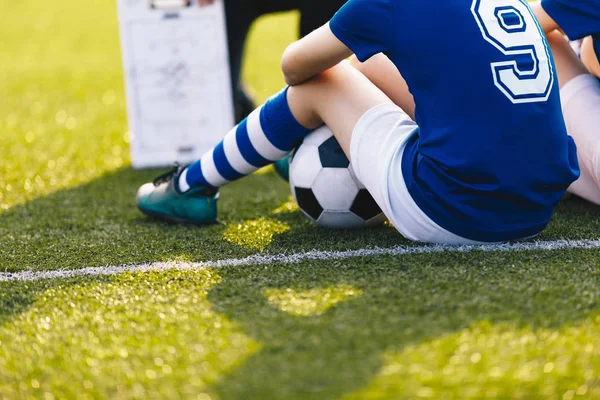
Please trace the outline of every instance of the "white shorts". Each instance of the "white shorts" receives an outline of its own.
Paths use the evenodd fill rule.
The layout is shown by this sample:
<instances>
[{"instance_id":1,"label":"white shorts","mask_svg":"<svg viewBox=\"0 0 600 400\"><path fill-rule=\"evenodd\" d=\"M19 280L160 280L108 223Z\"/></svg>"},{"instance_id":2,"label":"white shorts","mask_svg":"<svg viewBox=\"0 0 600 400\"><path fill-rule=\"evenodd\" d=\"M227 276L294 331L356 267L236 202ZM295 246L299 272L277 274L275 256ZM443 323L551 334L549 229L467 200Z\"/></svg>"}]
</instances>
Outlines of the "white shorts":
<instances>
[{"instance_id":1,"label":"white shorts","mask_svg":"<svg viewBox=\"0 0 600 400\"><path fill-rule=\"evenodd\" d=\"M402 174L401 164L404 149L408 141L418 130L417 124L401 109L397 106L392 104L384 104L373 107L362 116L353 130L350 153L354 172L358 179L363 183L395 228L407 239L420 242L457 245L474 244L482 244L477 242L458 236L441 227L431 220L416 204L409 193Z\"/></svg>"},{"instance_id":2,"label":"white shorts","mask_svg":"<svg viewBox=\"0 0 600 400\"><path fill-rule=\"evenodd\" d=\"M568 191L597 204L600 204L600 84L594 76L585 74L575 77L561 89L561 101L568 134L573 137L577 147L577 152L581 173L581 177L571 185Z\"/></svg>"}]
</instances>

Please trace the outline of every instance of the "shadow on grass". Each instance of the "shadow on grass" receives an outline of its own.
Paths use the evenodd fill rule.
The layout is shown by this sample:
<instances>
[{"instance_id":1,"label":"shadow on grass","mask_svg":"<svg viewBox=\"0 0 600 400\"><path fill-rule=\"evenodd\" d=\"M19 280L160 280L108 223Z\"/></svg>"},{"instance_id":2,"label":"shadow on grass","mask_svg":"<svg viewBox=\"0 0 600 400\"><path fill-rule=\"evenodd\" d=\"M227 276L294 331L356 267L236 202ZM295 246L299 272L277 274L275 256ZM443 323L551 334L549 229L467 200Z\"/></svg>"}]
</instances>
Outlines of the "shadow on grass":
<instances>
[{"instance_id":1,"label":"shadow on grass","mask_svg":"<svg viewBox=\"0 0 600 400\"><path fill-rule=\"evenodd\" d=\"M110 322L125 326L134 314L136 330L107 330L97 339L102 343L128 343L127 351L138 356L135 369L153 368L154 357L167 357L154 347L145 347L135 339L135 332L156 332L156 321L143 313L167 314L178 301L178 285L199 292L208 290L209 307L186 307L185 317L171 320L168 327L171 332L186 332L184 341L170 344L183 354L198 352L194 357L182 357L170 365L177 375L165 377L171 388L190 394L186 383L199 379L193 373L200 363L211 363L211 370L223 370L220 357L202 346L202 333L190 326L190 321L204 322L204 315L218 314L234 324L236 331L257 343L260 348L236 366L210 378L214 383L201 389L221 399L334 399L363 390L374 383L386 364L386 355L440 339L484 323L504 326L504 331L515 332L516 341L524 335L520 328L536 333L544 330L569 335L586 321L600 313L600 264L595 250L571 250L509 254L484 253L419 255L367 258L339 261L319 261L296 264L221 268L210 273L216 281L215 286L206 285L202 276L192 271L153 273L149 276L79 278L69 280L0 283L0 327L9 324L36 302L52 302L44 297L57 290L71 293L71 287L105 282L113 287L125 282L132 290L144 293L139 302L123 303L122 316ZM114 312L110 298L102 298L95 309L82 309L75 321L61 321L61 326L76 326L79 331L94 330L94 315ZM539 354L524 352L516 359L504 358L501 347L489 351L508 367L515 368L525 362L536 361ZM557 394L581 383L582 371L575 369L553 382ZM519 381L518 389L524 398L532 398L550 378L545 380ZM460 344L452 343L430 348L439 363L447 363ZM559 357L576 359L584 354L588 342L570 341ZM54 354L58 366L69 353L87 349L86 340L67 345L65 354ZM126 384L143 386L149 395L163 389L154 381L140 379ZM511 381L495 381L504 397L515 397ZM105 346L103 356L108 359L118 358L119 347ZM552 353L554 344L539 342L533 346ZM402 397L402 391L394 390L389 397ZM57 314L70 305L60 303ZM37 354L40 362L51 355ZM485 385L473 378L471 385ZM600 368L591 362L588 368Z\"/></svg>"},{"instance_id":2,"label":"shadow on grass","mask_svg":"<svg viewBox=\"0 0 600 400\"><path fill-rule=\"evenodd\" d=\"M289 201L290 192L286 184L272 172L251 176L222 189L219 207L220 224L205 227L181 226L163 223L145 217L135 208L135 192L140 185L153 179L159 171L136 171L126 168L106 175L86 184L57 192L11 208L0 213L0 268L9 271L17 271L30 268L43 270L162 261L197 261L246 256L261 251L275 253L311 250L315 248L334 249L360 248L369 245L387 246L403 242L398 234L390 227L361 232L338 231L334 232L314 226L297 210L278 212L278 208ZM266 226L251 223L262 217L266 218ZM285 225L285 229L271 232L270 227Z\"/></svg>"},{"instance_id":3,"label":"shadow on grass","mask_svg":"<svg viewBox=\"0 0 600 400\"><path fill-rule=\"evenodd\" d=\"M219 271L223 282L211 290L208 297L216 311L239 323L244 333L262 344L262 349L229 375L224 377L208 390L221 399L335 399L367 387L382 370L385 352L401 351L410 345L418 345L470 327L475 323L508 324L514 329L564 329L600 311L600 295L597 252L576 251L576 263L572 257L560 252L521 255L457 254L395 258L364 259L348 262L318 262L292 266L257 267L240 269L228 268ZM310 295L318 303L320 294L328 298L330 288L350 288L355 295L321 312L311 314ZM437 349L442 360L448 361L456 348ZM521 382L519 390L531 393L536 382ZM270 301L268 294L283 293L283 301ZM299 315L293 307L301 307L306 304L309 312ZM504 392L509 393L516 389L505 385ZM561 355L576 358L577 354Z\"/></svg>"},{"instance_id":4,"label":"shadow on grass","mask_svg":"<svg viewBox=\"0 0 600 400\"><path fill-rule=\"evenodd\" d=\"M305 251L314 249L343 250L375 246L382 247L408 243L390 226L362 231L335 231L317 227L308 221L300 212L289 206L290 198L288 185L271 172L249 177L223 188L220 201L220 224L206 227L180 226L162 223L145 217L135 208L134 199L137 188L157 175L158 171L135 171L124 168L82 185L57 192L11 208L0 213L0 268L9 271L28 269L41 269L45 270L162 261L198 261L247 256L258 252L285 253ZM539 239L569 238L573 239L598 238L600 230L600 220L597 207L580 200L571 200L559 206L555 217L549 228Z\"/></svg>"}]
</instances>

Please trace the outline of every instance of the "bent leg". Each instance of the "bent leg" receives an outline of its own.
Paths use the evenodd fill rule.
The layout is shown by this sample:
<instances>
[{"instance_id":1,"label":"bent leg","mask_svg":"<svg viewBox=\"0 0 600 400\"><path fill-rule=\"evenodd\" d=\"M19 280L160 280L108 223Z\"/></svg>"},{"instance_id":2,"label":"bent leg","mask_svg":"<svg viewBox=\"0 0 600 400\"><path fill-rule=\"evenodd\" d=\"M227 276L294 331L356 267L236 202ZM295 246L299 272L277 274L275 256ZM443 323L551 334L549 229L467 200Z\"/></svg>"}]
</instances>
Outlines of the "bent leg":
<instances>
[{"instance_id":1,"label":"bent leg","mask_svg":"<svg viewBox=\"0 0 600 400\"><path fill-rule=\"evenodd\" d=\"M383 54L379 54L362 63L353 55L350 63L363 74L376 86L381 90L397 105L401 108L414 120L415 102L406 82L396 67L387 56Z\"/></svg>"},{"instance_id":2,"label":"bent leg","mask_svg":"<svg viewBox=\"0 0 600 400\"><path fill-rule=\"evenodd\" d=\"M313 129L324 123L331 129L346 155L350 158L350 142L353 131L360 118L368 111L379 104L392 104L391 100L362 74L346 62L343 62L304 83L290 88L288 92L288 100L291 111L300 124L308 128Z\"/></svg>"},{"instance_id":3,"label":"bent leg","mask_svg":"<svg viewBox=\"0 0 600 400\"><path fill-rule=\"evenodd\" d=\"M555 59L561 92L561 99L564 117L568 133L575 140L581 173L581 177L568 188L570 192L596 204L600 204L600 135L596 129L600 124L600 84L588 71L573 51L561 33L555 32L548 35L548 39Z\"/></svg>"},{"instance_id":4,"label":"bent leg","mask_svg":"<svg viewBox=\"0 0 600 400\"><path fill-rule=\"evenodd\" d=\"M205 193L215 193L214 189L241 178L267 165L284 157L296 147L311 130L327 122L349 156L352 132L361 117L376 105L385 104L393 107L402 113L386 96L355 69L345 63L322 73L302 85L286 88L271 98L225 135L224 139L187 168L177 170L157 180L155 185L143 185L138 194L138 206L143 212L172 220L192 220L197 223L186 204L195 202L191 198L199 193L206 199ZM201 217L200 223L215 219Z\"/></svg>"}]
</instances>

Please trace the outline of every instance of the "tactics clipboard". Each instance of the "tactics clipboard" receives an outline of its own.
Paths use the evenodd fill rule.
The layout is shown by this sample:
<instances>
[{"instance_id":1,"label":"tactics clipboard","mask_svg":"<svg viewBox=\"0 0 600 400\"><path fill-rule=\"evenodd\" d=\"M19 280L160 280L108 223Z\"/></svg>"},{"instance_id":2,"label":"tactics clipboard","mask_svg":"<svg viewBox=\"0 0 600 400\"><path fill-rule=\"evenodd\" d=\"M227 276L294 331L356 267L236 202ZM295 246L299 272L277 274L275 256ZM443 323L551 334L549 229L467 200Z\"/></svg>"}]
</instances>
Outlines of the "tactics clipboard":
<instances>
[{"instance_id":1,"label":"tactics clipboard","mask_svg":"<svg viewBox=\"0 0 600 400\"><path fill-rule=\"evenodd\" d=\"M184 164L191 162L218 143L234 123L224 10L222 0L218 0L210 6L200 7L197 0L118 0L118 8L129 126L131 137L132 166L136 168L161 167L177 162Z\"/></svg>"}]
</instances>

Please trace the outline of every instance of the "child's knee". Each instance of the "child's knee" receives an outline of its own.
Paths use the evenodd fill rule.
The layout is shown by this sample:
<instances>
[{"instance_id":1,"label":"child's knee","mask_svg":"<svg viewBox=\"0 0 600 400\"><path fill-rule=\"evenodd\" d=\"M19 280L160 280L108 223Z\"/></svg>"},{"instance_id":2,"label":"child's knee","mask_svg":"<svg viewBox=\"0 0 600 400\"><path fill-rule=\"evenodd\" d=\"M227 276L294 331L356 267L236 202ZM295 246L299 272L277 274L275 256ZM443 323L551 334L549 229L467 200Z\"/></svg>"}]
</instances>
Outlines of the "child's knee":
<instances>
[{"instance_id":1,"label":"child's knee","mask_svg":"<svg viewBox=\"0 0 600 400\"><path fill-rule=\"evenodd\" d=\"M309 95L317 91L321 91L336 88L341 88L347 82L348 76L348 69L351 68L347 63L341 63L337 65L319 73L300 85L294 86L299 90L305 92L309 92Z\"/></svg>"}]
</instances>

